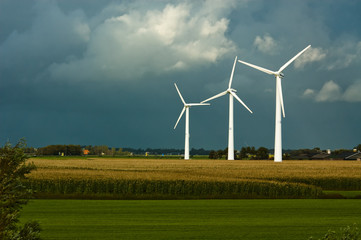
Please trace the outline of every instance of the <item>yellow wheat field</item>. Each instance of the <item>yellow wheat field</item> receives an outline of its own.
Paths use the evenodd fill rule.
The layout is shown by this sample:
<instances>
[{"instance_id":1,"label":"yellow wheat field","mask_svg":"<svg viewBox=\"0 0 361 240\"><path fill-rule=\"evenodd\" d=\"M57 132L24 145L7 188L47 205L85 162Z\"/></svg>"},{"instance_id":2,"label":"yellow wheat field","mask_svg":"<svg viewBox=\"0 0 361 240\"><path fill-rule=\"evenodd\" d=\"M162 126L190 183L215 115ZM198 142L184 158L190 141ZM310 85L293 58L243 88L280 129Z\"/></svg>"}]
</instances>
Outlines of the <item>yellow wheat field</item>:
<instances>
[{"instance_id":1,"label":"yellow wheat field","mask_svg":"<svg viewBox=\"0 0 361 240\"><path fill-rule=\"evenodd\" d=\"M287 161L280 163L275 163L272 161L245 161L209 160L197 160L151 159L119 159L105 158L71 159L58 160L48 159L32 158L27 161L34 162L38 169L32 172L29 177L33 179L133 179L156 180L191 180L214 181L233 181L241 179L270 179L307 178L345 178L349 177L361 179L361 162L357 161Z\"/></svg>"}]
</instances>

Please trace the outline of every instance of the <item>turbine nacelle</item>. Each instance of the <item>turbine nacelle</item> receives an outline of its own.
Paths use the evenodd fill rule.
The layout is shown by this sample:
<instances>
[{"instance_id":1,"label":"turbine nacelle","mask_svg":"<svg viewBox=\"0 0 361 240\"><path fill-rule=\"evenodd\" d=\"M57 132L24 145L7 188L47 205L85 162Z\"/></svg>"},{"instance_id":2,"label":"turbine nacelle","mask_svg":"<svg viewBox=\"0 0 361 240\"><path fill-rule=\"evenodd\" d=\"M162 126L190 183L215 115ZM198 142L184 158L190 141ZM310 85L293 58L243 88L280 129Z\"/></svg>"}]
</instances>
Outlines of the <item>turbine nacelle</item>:
<instances>
[{"instance_id":1,"label":"turbine nacelle","mask_svg":"<svg viewBox=\"0 0 361 240\"><path fill-rule=\"evenodd\" d=\"M277 99L279 99L282 110L283 117L285 117L284 105L283 100L283 96L281 82L278 78L281 79L285 76L284 75L282 71L288 66L302 54L309 48L312 46L310 45L309 44L306 48L301 51L287 62L277 71L273 71L256 65L239 60L237 61L239 62L253 68L268 74L273 75L276 77L276 88L278 93L277 95Z\"/></svg>"},{"instance_id":2,"label":"turbine nacelle","mask_svg":"<svg viewBox=\"0 0 361 240\"><path fill-rule=\"evenodd\" d=\"M193 106L206 106L211 104L209 103L188 103L190 104L185 104L184 106L185 108L189 108Z\"/></svg>"},{"instance_id":3,"label":"turbine nacelle","mask_svg":"<svg viewBox=\"0 0 361 240\"><path fill-rule=\"evenodd\" d=\"M237 93L237 90L233 89L234 88L231 88L227 89L228 94L229 93L232 92Z\"/></svg>"},{"instance_id":4,"label":"turbine nacelle","mask_svg":"<svg viewBox=\"0 0 361 240\"><path fill-rule=\"evenodd\" d=\"M224 91L214 96L202 101L201 103L204 103L220 97L225 95L228 94L232 95L236 100L240 103L251 113L253 113L248 107L236 94L237 90L236 90L232 88L231 87L233 79L235 68L237 61L237 57L236 55L234 62L230 78L229 83L227 90Z\"/></svg>"},{"instance_id":5,"label":"turbine nacelle","mask_svg":"<svg viewBox=\"0 0 361 240\"><path fill-rule=\"evenodd\" d=\"M185 109L188 109L193 106L206 106L211 104L207 103L186 103L181 94L176 84L174 83L176 89L181 100L184 105L184 106L174 127L174 129L176 128L185 111L187 110Z\"/></svg>"}]
</instances>

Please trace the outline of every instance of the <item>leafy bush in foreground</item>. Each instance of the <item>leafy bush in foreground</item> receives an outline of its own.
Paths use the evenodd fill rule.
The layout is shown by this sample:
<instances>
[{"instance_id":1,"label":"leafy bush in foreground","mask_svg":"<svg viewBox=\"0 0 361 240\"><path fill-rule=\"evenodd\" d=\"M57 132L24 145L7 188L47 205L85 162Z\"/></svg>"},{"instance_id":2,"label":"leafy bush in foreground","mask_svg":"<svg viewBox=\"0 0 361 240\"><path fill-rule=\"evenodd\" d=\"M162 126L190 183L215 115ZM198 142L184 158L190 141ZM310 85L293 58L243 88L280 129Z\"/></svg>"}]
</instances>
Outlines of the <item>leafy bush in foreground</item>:
<instances>
[{"instance_id":1,"label":"leafy bush in foreground","mask_svg":"<svg viewBox=\"0 0 361 240\"><path fill-rule=\"evenodd\" d=\"M357 240L361 239L361 234L359 229L355 223L352 227L348 226L340 229L340 231L338 234L336 231L328 230L328 232L320 239L318 240ZM313 238L314 237L310 237L309 240L312 240Z\"/></svg>"},{"instance_id":2,"label":"leafy bush in foreground","mask_svg":"<svg viewBox=\"0 0 361 240\"><path fill-rule=\"evenodd\" d=\"M23 226L19 226L18 223L19 214L23 204L26 204L32 192L25 184L24 186L25 175L36 167L32 164L25 164L27 157L24 153L25 142L21 141L13 148L8 142L4 147L0 149L0 239L14 239L18 240L25 239L31 239L35 240L40 239L39 235L40 229L38 222L28 222Z\"/></svg>"}]
</instances>

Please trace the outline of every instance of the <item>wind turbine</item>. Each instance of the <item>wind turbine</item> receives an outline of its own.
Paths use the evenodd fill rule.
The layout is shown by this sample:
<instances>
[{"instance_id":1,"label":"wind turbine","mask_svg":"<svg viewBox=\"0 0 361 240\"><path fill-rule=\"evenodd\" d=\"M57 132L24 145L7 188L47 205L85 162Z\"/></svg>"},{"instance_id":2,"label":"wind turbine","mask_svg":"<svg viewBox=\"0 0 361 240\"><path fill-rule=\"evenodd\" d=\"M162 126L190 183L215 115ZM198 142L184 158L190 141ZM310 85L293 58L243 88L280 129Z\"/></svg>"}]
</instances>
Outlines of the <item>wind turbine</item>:
<instances>
[{"instance_id":1,"label":"wind turbine","mask_svg":"<svg viewBox=\"0 0 361 240\"><path fill-rule=\"evenodd\" d=\"M186 112L185 135L185 143L184 158L185 160L189 160L189 137L190 139L189 130L189 108L193 106L200 106L209 105L211 104L201 103L186 103L183 98L176 84L174 83L175 86L180 98L184 105L184 106L178 119L174 127L175 130L177 126L184 113L185 112Z\"/></svg>"},{"instance_id":2,"label":"wind turbine","mask_svg":"<svg viewBox=\"0 0 361 240\"><path fill-rule=\"evenodd\" d=\"M238 59L239 62L266 73L272 75L274 75L276 79L276 101L275 124L275 134L274 157L274 162L282 162L282 141L281 110L282 108L282 113L284 118L285 117L285 113L284 106L282 89L281 80L284 76L285 75L281 72L289 65L309 48L312 46L308 44L308 46L296 55L286 63L277 71L272 71L252 64L239 60Z\"/></svg>"},{"instance_id":3,"label":"wind turbine","mask_svg":"<svg viewBox=\"0 0 361 240\"><path fill-rule=\"evenodd\" d=\"M237 56L236 55L234 62L233 68L231 74L229 84L227 90L216 95L201 102L202 103L207 102L216 98L229 94L229 120L228 141L228 160L234 160L234 123L233 118L234 120L233 107L233 98L236 98L249 112L253 113L246 105L236 94L236 90L231 88L234 72L237 60Z\"/></svg>"}]
</instances>

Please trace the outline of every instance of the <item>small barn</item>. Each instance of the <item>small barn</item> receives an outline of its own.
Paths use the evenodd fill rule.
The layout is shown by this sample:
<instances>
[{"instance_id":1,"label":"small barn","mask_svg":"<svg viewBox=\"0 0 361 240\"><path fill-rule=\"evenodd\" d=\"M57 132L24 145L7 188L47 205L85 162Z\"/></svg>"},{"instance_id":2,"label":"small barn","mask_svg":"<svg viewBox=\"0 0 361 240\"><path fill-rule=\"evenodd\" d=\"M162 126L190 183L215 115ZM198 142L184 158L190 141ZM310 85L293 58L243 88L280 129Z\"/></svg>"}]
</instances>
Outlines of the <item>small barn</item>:
<instances>
[{"instance_id":1,"label":"small barn","mask_svg":"<svg viewBox=\"0 0 361 240\"><path fill-rule=\"evenodd\" d=\"M358 153L355 153L344 158L346 160L356 160L361 161L361 152L356 152Z\"/></svg>"}]
</instances>

